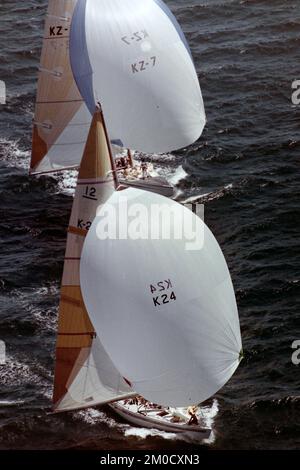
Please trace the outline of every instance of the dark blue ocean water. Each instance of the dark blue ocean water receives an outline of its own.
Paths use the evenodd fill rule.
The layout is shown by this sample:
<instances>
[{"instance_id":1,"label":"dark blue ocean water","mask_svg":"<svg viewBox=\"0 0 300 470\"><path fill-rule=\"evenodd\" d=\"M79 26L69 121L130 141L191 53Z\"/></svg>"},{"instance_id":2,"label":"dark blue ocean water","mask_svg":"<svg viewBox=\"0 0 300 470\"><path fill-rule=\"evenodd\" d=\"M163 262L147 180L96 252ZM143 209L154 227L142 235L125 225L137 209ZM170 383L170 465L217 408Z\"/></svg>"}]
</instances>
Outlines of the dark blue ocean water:
<instances>
[{"instance_id":1,"label":"dark blue ocean water","mask_svg":"<svg viewBox=\"0 0 300 470\"><path fill-rule=\"evenodd\" d=\"M294 449L300 446L300 367L292 364L292 342L300 338L300 250L299 241L300 219L300 108L291 104L291 82L300 78L300 17L299 0L168 0L168 4L179 20L191 45L202 88L208 120L203 136L195 145L167 160L155 159L167 175L182 165L188 176L178 184L184 197L205 194L206 221L220 243L228 262L236 291L241 322L245 359L234 377L212 402L219 410L213 420L214 438L209 449L282 448ZM29 155L38 66L47 0L0 0L0 80L6 80L8 94L7 105L0 107L0 339L7 344L7 364L0 367L0 448L66 448L190 450L197 445L168 436L130 429L105 409L49 417L43 410L51 405L56 322L67 227L72 201L69 177L47 177L33 178L28 176Z\"/></svg>"}]
</instances>

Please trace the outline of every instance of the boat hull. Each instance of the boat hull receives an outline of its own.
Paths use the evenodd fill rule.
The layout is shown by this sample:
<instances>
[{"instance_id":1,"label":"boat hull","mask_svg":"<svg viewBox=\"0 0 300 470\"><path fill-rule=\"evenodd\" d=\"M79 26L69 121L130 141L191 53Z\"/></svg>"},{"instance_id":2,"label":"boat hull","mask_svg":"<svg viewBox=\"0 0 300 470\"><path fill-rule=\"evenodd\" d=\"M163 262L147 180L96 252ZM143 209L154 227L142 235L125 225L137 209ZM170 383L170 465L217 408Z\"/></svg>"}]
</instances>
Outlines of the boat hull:
<instances>
[{"instance_id":1,"label":"boat hull","mask_svg":"<svg viewBox=\"0 0 300 470\"><path fill-rule=\"evenodd\" d=\"M208 428L204 428L199 425L193 425L174 423L162 420L163 418L159 419L147 416L141 413L131 411L127 408L118 403L114 403L109 405L112 410L129 423L139 427L142 427L150 429L155 429L166 432L179 434L186 433L196 435L202 439L209 439L212 430Z\"/></svg>"},{"instance_id":2,"label":"boat hull","mask_svg":"<svg viewBox=\"0 0 300 470\"><path fill-rule=\"evenodd\" d=\"M166 197L171 198L175 196L175 190L173 186L168 183L168 181L163 178L159 177L150 177L146 179L141 178L129 180L122 178L119 179L120 184L125 187L130 187L147 191L159 194Z\"/></svg>"}]
</instances>

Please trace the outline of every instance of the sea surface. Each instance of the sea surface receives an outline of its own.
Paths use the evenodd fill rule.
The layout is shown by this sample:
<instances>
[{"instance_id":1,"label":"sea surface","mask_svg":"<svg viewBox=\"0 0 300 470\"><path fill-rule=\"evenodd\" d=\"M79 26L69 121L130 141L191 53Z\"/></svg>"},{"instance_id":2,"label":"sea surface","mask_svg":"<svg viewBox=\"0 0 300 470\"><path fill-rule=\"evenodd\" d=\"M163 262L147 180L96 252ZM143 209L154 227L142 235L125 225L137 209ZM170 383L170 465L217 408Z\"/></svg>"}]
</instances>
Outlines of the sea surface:
<instances>
[{"instance_id":1,"label":"sea surface","mask_svg":"<svg viewBox=\"0 0 300 470\"><path fill-rule=\"evenodd\" d=\"M31 142L31 131L44 22L47 0L0 0L0 79L7 83L7 104L0 107L0 339L7 345L7 363L0 367L0 449L155 449L188 451L196 448L221 449L295 449L300 447L300 367L292 363L292 342L300 339L300 249L299 242L300 220L300 108L291 103L291 82L300 78L300 0L167 0L168 4L180 22L190 43L201 84L207 113L207 125L201 139L191 147L166 158L156 156L154 160L162 172L177 182L182 197L204 196L206 222L220 243L231 271L239 309L245 357L234 377L207 405L205 411L215 432L210 442L203 444L173 435L129 427L106 408L49 416L45 411L51 406L57 314L68 220L71 211L74 175L29 177L28 172Z\"/></svg>"}]
</instances>

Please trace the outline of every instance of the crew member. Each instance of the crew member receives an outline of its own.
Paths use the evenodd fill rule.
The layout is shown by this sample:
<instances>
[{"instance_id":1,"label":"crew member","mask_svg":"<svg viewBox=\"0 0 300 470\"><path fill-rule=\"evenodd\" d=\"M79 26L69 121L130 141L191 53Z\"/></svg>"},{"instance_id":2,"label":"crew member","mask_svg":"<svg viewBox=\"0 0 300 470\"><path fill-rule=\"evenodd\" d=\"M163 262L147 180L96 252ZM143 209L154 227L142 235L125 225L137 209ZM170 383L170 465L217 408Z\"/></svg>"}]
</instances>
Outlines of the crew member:
<instances>
[{"instance_id":1,"label":"crew member","mask_svg":"<svg viewBox=\"0 0 300 470\"><path fill-rule=\"evenodd\" d=\"M145 179L148 177L148 166L147 161L146 163L144 157L142 160L141 166L142 174L142 178Z\"/></svg>"},{"instance_id":2,"label":"crew member","mask_svg":"<svg viewBox=\"0 0 300 470\"><path fill-rule=\"evenodd\" d=\"M190 406L187 410L190 417L189 422L188 420L188 425L198 425L198 419L196 414L198 409L197 406Z\"/></svg>"}]
</instances>

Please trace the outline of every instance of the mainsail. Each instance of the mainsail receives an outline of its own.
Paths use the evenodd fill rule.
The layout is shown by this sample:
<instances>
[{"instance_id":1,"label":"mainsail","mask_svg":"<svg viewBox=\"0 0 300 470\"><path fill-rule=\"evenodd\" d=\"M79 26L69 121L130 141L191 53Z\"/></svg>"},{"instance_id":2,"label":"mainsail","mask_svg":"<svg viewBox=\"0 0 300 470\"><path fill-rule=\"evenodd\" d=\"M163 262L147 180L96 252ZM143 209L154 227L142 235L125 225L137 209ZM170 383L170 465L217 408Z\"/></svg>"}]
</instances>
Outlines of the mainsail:
<instances>
[{"instance_id":1,"label":"mainsail","mask_svg":"<svg viewBox=\"0 0 300 470\"><path fill-rule=\"evenodd\" d=\"M55 411L63 411L87 407L110 402L132 395L132 391L112 363L104 349L99 338L94 329L84 305L81 292L79 276L79 268L81 253L85 238L96 214L97 210L109 197L113 193L115 186L112 159L103 118L101 112L97 111L94 116L85 149L80 169L77 187L70 220L61 292L56 358L55 382L53 399Z\"/></svg>"},{"instance_id":2,"label":"mainsail","mask_svg":"<svg viewBox=\"0 0 300 470\"><path fill-rule=\"evenodd\" d=\"M229 271L223 254L215 238L203 221L186 208L173 201L158 195L134 189L128 189L121 192L115 192L99 212L87 236L81 259L80 280L84 302L103 345L118 370L130 381L134 390L148 400L166 406L186 406L204 401L217 392L230 378L238 366L241 358L242 348L239 320L235 296ZM108 226L112 218L116 225Z\"/></svg>"},{"instance_id":3,"label":"mainsail","mask_svg":"<svg viewBox=\"0 0 300 470\"><path fill-rule=\"evenodd\" d=\"M110 137L114 141L119 141L125 147L144 152L166 152L187 146L199 138L205 125L205 112L198 78L188 45L181 29L171 12L161 0L78 0L73 17L70 36L70 56L73 73L82 96L92 113L96 103L101 101Z\"/></svg>"},{"instance_id":4,"label":"mainsail","mask_svg":"<svg viewBox=\"0 0 300 470\"><path fill-rule=\"evenodd\" d=\"M82 99L74 79L69 60L69 38L72 16L77 0L49 0L39 73L37 97L33 128L32 153L30 168L31 173L45 173L78 166L82 156L94 110L90 113Z\"/></svg>"}]
</instances>

